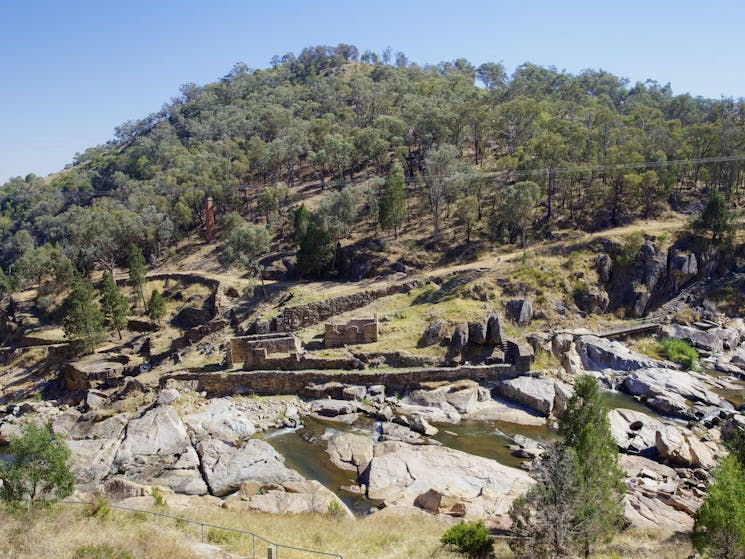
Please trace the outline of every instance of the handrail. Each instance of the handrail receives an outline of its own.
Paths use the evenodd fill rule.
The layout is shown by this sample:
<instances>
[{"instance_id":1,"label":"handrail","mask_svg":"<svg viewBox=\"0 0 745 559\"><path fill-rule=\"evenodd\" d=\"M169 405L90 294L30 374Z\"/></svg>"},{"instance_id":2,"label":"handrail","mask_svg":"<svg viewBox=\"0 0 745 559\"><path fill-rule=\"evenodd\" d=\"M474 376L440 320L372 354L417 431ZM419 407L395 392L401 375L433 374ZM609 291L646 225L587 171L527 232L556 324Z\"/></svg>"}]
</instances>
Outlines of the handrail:
<instances>
[{"instance_id":1,"label":"handrail","mask_svg":"<svg viewBox=\"0 0 745 559\"><path fill-rule=\"evenodd\" d=\"M252 559L258 559L256 555L256 541L257 539L274 548L274 559L279 558L279 549L287 549L312 554L344 559L342 554L333 553L282 544L273 541L253 532L239 529L226 527L172 515L156 511L131 508L107 503L105 506L111 509L115 509L129 512L149 514L153 515L154 523L159 516L165 518L196 525L201 527L201 543L205 543L205 528L212 528L247 535L252 537ZM81 505L91 506L91 502L68 500L59 501L60 504Z\"/></svg>"}]
</instances>

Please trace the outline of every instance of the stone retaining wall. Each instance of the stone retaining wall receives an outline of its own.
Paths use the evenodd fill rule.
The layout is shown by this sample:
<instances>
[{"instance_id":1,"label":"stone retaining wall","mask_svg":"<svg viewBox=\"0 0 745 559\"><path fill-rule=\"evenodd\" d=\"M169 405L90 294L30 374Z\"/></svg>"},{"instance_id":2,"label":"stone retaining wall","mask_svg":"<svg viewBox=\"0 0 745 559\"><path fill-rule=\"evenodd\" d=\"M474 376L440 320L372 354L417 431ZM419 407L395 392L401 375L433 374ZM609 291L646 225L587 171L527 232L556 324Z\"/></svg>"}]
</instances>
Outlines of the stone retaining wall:
<instances>
[{"instance_id":1,"label":"stone retaining wall","mask_svg":"<svg viewBox=\"0 0 745 559\"><path fill-rule=\"evenodd\" d=\"M270 333L231 338L229 342L226 361L228 366L239 365L245 363L261 362L261 359L259 350L263 350L264 359L266 359L266 355L274 353L298 353L301 349L300 342L295 336L289 333Z\"/></svg>"},{"instance_id":2,"label":"stone retaining wall","mask_svg":"<svg viewBox=\"0 0 745 559\"><path fill-rule=\"evenodd\" d=\"M345 324L327 323L325 329L324 343L327 348L369 343L375 343L378 339L378 323L377 316L370 318L359 318L351 320Z\"/></svg>"},{"instance_id":3,"label":"stone retaining wall","mask_svg":"<svg viewBox=\"0 0 745 559\"><path fill-rule=\"evenodd\" d=\"M482 382L494 381L517 376L519 372L511 365L502 364L483 366L465 366L450 368L405 369L380 371L320 371L316 370L292 371L215 372L185 372L168 374L161 377L160 382L161 387L187 387L196 391L203 391L211 395L236 394L297 394L308 384L315 383L338 382L355 385L371 385L384 384L388 390L403 390L420 385L425 382L441 381L450 382L466 379Z\"/></svg>"}]
</instances>

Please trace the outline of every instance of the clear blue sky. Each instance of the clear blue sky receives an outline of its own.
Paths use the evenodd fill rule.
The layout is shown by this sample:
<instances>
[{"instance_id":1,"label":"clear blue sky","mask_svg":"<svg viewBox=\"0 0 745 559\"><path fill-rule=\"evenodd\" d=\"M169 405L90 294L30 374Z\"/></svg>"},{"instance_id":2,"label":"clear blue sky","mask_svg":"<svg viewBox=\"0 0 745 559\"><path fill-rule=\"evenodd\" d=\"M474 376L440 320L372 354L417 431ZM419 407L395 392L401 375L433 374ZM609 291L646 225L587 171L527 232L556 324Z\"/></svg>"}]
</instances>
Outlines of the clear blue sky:
<instances>
[{"instance_id":1,"label":"clear blue sky","mask_svg":"<svg viewBox=\"0 0 745 559\"><path fill-rule=\"evenodd\" d=\"M319 0L294 1L184 0L0 0L0 184L10 177L33 172L42 176L65 167L77 152L111 139L115 125L155 112L187 82L202 84L224 77L239 60L255 68L267 66L271 57L311 45L349 43L378 52L389 46L421 64L464 57L476 65L488 61L503 61L509 73L526 60L575 73L585 68L601 68L638 82L649 78L672 85L674 92L717 98L745 96L745 1L631 0L624 2L580 1L375 0L366 2Z\"/></svg>"}]
</instances>

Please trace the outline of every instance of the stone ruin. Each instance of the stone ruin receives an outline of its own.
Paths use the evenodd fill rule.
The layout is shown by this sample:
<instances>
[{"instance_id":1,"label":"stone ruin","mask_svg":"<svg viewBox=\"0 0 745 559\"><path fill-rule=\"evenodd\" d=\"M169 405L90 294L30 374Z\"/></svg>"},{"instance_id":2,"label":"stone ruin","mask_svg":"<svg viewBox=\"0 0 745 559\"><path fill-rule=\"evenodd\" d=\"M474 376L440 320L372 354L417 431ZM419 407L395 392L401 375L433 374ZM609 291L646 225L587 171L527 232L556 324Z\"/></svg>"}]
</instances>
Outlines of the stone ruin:
<instances>
[{"instance_id":1,"label":"stone ruin","mask_svg":"<svg viewBox=\"0 0 745 559\"><path fill-rule=\"evenodd\" d=\"M352 345L378 342L378 321L377 314L371 318L358 318L351 320L345 324L329 323L325 323L325 335L324 340L326 348L338 347L346 345Z\"/></svg>"},{"instance_id":2,"label":"stone ruin","mask_svg":"<svg viewBox=\"0 0 745 559\"><path fill-rule=\"evenodd\" d=\"M226 359L227 366L242 365L248 369L255 369L267 360L267 355L274 354L300 353L302 349L300 341L292 333L282 332L276 333L260 334L231 338L228 347Z\"/></svg>"}]
</instances>

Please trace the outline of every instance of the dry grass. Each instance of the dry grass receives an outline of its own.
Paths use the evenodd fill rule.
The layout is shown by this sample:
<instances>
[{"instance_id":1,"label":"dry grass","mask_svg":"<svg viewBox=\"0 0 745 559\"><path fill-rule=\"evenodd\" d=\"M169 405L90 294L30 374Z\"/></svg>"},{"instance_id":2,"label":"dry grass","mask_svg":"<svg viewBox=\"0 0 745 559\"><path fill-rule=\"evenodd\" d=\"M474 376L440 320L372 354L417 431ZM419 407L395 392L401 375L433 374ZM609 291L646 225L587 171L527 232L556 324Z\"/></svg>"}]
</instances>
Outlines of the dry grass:
<instances>
[{"instance_id":1,"label":"dry grass","mask_svg":"<svg viewBox=\"0 0 745 559\"><path fill-rule=\"evenodd\" d=\"M169 509L167 504L158 511L202 522L257 533L282 544L342 554L347 559L454 559L460 556L443 548L438 539L454 520L442 520L424 513L412 514L408 508L404 513L394 508L363 519L343 519L333 515L274 516L253 512L235 512L207 508ZM148 557L189 559L197 557L188 545L201 540L201 530L199 526L181 521L159 518L155 527L151 516L114 510L104 517L89 517L88 507L71 507L13 515L0 512L0 538L5 543L0 548L0 556L4 559L53 557L63 559L79 559L80 549L104 546L119 552L129 552L133 558ZM610 543L597 545L591 557L598 559L675 559L692 554L690 539L684 536L674 537L647 531L630 530L615 537ZM205 539L229 552L253 557L254 541L250 536L208 527L205 531ZM280 555L283 559L307 559L313 555L281 548ZM498 539L495 544L496 557L508 559L513 556L504 542ZM266 544L256 539L256 557L266 557ZM82 555L93 559L113 556L103 555Z\"/></svg>"}]
</instances>

